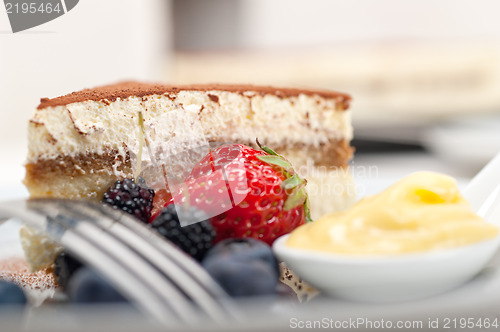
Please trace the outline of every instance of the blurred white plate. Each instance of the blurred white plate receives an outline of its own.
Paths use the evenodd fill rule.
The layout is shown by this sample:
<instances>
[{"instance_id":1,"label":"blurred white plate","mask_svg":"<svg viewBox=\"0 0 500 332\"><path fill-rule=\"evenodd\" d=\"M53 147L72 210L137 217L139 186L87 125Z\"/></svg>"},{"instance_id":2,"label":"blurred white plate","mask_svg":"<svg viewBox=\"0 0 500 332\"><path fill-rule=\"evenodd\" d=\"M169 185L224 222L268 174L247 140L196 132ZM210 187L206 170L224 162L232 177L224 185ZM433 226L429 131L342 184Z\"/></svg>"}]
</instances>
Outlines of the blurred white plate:
<instances>
[{"instance_id":1,"label":"blurred white plate","mask_svg":"<svg viewBox=\"0 0 500 332\"><path fill-rule=\"evenodd\" d=\"M483 166L494 156L500 151L500 116L476 116L460 117L447 123L436 126L425 131L422 140L423 144L441 158L455 163L459 166L462 165L479 170Z\"/></svg>"},{"instance_id":2,"label":"blurred white plate","mask_svg":"<svg viewBox=\"0 0 500 332\"><path fill-rule=\"evenodd\" d=\"M21 224L19 221L11 219L2 223L0 221L0 259L16 256L22 256L23 254L19 239L19 228ZM13 199L20 199L29 197L26 188L22 184L14 185L6 185L4 184L0 186L0 201L5 201Z\"/></svg>"}]
</instances>

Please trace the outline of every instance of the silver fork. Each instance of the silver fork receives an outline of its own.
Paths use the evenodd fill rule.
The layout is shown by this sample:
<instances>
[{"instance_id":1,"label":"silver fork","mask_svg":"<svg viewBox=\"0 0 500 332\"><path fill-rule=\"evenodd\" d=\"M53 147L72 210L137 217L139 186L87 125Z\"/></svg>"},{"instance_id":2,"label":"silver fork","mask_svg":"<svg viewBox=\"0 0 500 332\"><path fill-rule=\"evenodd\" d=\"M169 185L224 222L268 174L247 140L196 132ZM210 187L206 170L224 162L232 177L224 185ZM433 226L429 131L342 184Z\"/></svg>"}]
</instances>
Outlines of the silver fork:
<instances>
[{"instance_id":1,"label":"silver fork","mask_svg":"<svg viewBox=\"0 0 500 332\"><path fill-rule=\"evenodd\" d=\"M0 221L10 218L20 219L26 224L42 231L88 265L94 268L111 281L122 294L136 304L141 309L166 325L195 325L207 320L219 324L225 324L240 320L241 316L228 296L198 263L171 243L128 214L114 209L104 204L77 200L55 199L31 199L0 202Z\"/></svg>"}]
</instances>

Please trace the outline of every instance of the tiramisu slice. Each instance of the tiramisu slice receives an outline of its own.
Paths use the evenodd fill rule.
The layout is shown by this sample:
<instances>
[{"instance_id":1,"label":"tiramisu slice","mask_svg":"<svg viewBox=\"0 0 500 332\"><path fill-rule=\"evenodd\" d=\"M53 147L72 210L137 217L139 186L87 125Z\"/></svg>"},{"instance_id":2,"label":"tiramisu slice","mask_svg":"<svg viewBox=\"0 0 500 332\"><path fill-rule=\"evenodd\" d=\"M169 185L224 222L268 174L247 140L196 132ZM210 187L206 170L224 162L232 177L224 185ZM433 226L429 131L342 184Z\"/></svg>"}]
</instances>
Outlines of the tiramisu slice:
<instances>
[{"instance_id":1,"label":"tiramisu slice","mask_svg":"<svg viewBox=\"0 0 500 332\"><path fill-rule=\"evenodd\" d=\"M307 180L312 214L313 218L328 212L346 207L354 196L353 184L347 166L353 152L349 143L352 137L352 130L348 108L350 99L348 95L331 91L309 90L243 85L201 85L179 86L127 82L75 92L55 99L42 99L29 124L29 151L27 159L25 183L32 197L54 197L100 199L103 193L117 179L133 177L140 174L147 178L148 170L159 172L168 177L183 169L183 164L175 165L177 159L171 156L187 150L193 151L203 145L212 146L224 143L238 143L254 145L256 139L287 157ZM148 182L153 188L159 184Z\"/></svg>"}]
</instances>

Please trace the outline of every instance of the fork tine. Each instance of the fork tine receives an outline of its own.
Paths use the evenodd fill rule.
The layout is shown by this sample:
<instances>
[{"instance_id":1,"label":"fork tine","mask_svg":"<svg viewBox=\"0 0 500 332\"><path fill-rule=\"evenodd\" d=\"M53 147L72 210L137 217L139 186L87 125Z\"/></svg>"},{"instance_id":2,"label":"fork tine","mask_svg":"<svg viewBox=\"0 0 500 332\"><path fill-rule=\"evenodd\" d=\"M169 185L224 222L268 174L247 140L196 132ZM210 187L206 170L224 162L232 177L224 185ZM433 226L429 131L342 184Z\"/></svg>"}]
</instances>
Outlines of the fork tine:
<instances>
[{"instance_id":1,"label":"fork tine","mask_svg":"<svg viewBox=\"0 0 500 332\"><path fill-rule=\"evenodd\" d=\"M138 304L141 309L163 323L168 324L179 321L178 317L173 315L174 310L166 303L157 297L155 291L148 286L140 276L135 275L130 268L125 266L113 256L104 251L104 249L97 247L94 243L83 236L77 231L71 229L63 230L64 234L61 238L61 244L78 257L101 273L111 281L120 290L127 296Z\"/></svg>"},{"instance_id":2,"label":"fork tine","mask_svg":"<svg viewBox=\"0 0 500 332\"><path fill-rule=\"evenodd\" d=\"M183 320L188 321L192 320L191 314L195 311L192 305L176 285L162 275L162 274L125 244L114 238L110 232L104 231L94 223L86 220L78 220L76 224L72 228L75 232L89 240L96 247L107 253L117 262L143 282L144 286L149 287L156 298L163 302ZM65 227L69 224L74 223L73 218L66 218L66 216L58 215L56 222L60 226Z\"/></svg>"},{"instance_id":3,"label":"fork tine","mask_svg":"<svg viewBox=\"0 0 500 332\"><path fill-rule=\"evenodd\" d=\"M52 199L38 199L25 202L16 202L0 203L0 218L14 216L24 220L38 228L47 231L71 251L72 250L85 261L96 267L143 308L162 322L171 324L174 320L167 314L174 310L184 323L193 323L196 316L195 310L185 297L189 296L211 318L218 323L239 318L237 313L229 307L224 293L215 282L202 268L174 246L152 232L145 226L121 212L103 205L89 202ZM181 288L181 293L171 283ZM215 301L214 296L220 298Z\"/></svg>"},{"instance_id":4,"label":"fork tine","mask_svg":"<svg viewBox=\"0 0 500 332\"><path fill-rule=\"evenodd\" d=\"M215 297L227 297L227 294L200 265L190 258L185 259L188 255L181 251L174 245L168 241L165 241L163 237L151 231L150 227L145 227L130 216L103 204L97 204L92 207L91 211L97 213L97 212L113 220L117 220L121 224L129 228L137 234L141 236L163 253L163 255L176 262L178 267L183 269L187 273L201 285L208 292ZM81 202L87 205L93 203L87 202Z\"/></svg>"},{"instance_id":5,"label":"fork tine","mask_svg":"<svg viewBox=\"0 0 500 332\"><path fill-rule=\"evenodd\" d=\"M138 304L139 308L146 312L165 324L174 324L179 322L179 318L173 315L171 309L156 294L140 277L133 273L131 269L124 265L113 255L98 245L79 231L81 223L74 220L55 215L56 216L47 215L47 212L40 209L28 209L26 201L17 201L0 204L0 215L3 217L13 217L21 219L31 226L45 231L85 262L94 267L118 287L127 296ZM53 210L54 206L47 205Z\"/></svg>"},{"instance_id":6,"label":"fork tine","mask_svg":"<svg viewBox=\"0 0 500 332\"><path fill-rule=\"evenodd\" d=\"M226 320L231 317L238 318L236 311L229 304L228 296L198 263L194 262L191 257L179 250L170 243L147 227L138 222L130 216L105 205L82 201L77 204L70 203L67 207L71 207L72 212L80 212L99 226L104 228L138 252L157 269L164 273L165 277L172 279L176 284L181 285L183 290L191 298L212 318L217 321Z\"/></svg>"}]
</instances>

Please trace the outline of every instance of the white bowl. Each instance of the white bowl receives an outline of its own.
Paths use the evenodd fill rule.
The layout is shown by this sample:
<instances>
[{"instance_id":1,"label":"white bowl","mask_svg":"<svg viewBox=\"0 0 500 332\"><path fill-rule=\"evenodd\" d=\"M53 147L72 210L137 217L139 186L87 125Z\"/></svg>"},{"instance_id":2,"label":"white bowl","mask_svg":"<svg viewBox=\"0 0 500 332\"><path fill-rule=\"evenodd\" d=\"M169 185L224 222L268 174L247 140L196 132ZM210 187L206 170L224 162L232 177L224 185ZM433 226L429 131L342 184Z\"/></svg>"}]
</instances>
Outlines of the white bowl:
<instances>
[{"instance_id":1,"label":"white bowl","mask_svg":"<svg viewBox=\"0 0 500 332\"><path fill-rule=\"evenodd\" d=\"M285 235L276 240L273 245L273 249L278 258L283 261L304 280L323 292L339 298L356 301L381 303L411 300L427 297L448 291L465 283L477 274L488 262L492 258L498 246L499 240L498 236L494 239L466 246L438 251L390 256L377 256L373 257L344 255L325 253L293 248L286 245L286 241L289 235Z\"/></svg>"}]
</instances>

